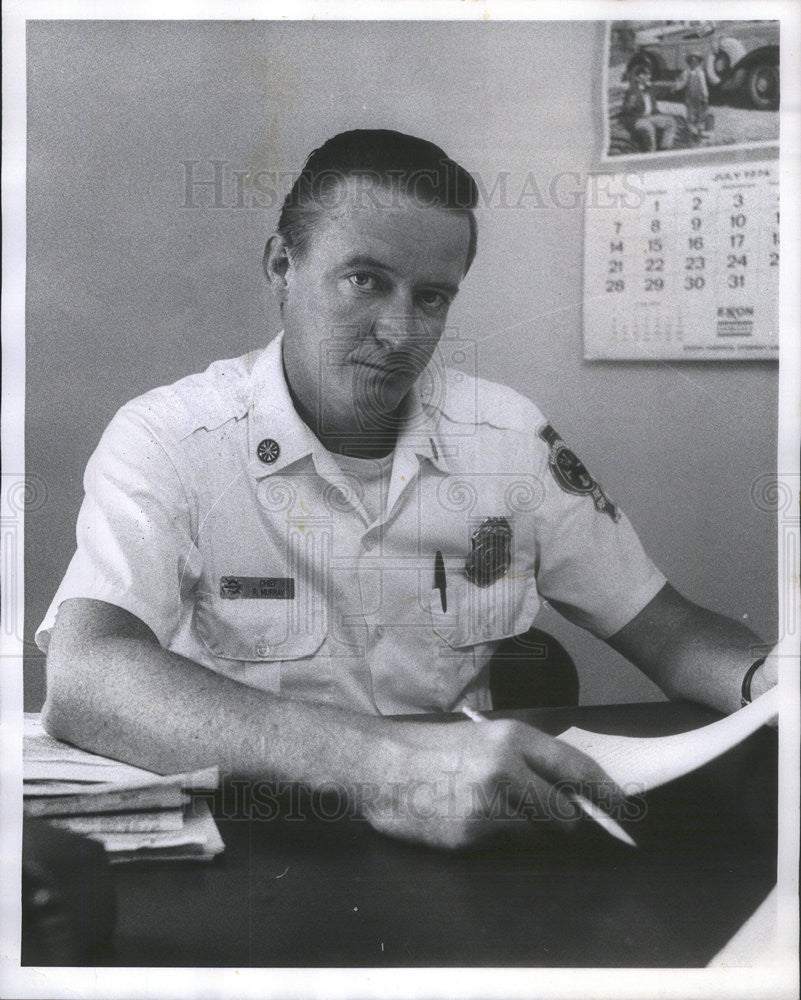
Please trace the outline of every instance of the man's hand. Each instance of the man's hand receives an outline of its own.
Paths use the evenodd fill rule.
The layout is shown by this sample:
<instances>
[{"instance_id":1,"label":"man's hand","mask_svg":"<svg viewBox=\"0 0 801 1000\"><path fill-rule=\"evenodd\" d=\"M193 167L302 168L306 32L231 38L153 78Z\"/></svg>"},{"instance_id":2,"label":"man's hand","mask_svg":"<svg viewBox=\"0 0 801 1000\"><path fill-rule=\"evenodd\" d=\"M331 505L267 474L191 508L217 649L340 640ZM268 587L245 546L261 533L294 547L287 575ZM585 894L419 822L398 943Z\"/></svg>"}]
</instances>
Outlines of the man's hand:
<instances>
[{"instance_id":1,"label":"man's hand","mask_svg":"<svg viewBox=\"0 0 801 1000\"><path fill-rule=\"evenodd\" d=\"M462 848L475 844L502 830L524 831L533 835L543 828L571 829L582 815L572 796L577 793L595 801L608 810L622 800L621 792L593 760L574 748L519 721L500 720L481 723L394 723L393 745L384 759L383 781L363 802L363 814L377 831L439 847Z\"/></svg>"}]
</instances>

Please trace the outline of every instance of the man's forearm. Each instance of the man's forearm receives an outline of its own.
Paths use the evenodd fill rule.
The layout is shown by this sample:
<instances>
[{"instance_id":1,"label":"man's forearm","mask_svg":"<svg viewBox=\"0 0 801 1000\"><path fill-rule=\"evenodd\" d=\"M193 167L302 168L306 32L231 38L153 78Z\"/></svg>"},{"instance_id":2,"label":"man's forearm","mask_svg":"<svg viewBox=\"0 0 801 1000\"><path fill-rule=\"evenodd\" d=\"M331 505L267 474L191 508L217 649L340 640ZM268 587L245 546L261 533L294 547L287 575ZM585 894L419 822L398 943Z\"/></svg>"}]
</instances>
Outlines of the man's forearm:
<instances>
[{"instance_id":1,"label":"man's forearm","mask_svg":"<svg viewBox=\"0 0 801 1000\"><path fill-rule=\"evenodd\" d=\"M728 713L741 708L742 681L750 665L767 652L764 642L750 629L731 619L699 607L682 628L684 636L678 634L666 643L662 652L663 660L671 665L669 685L671 696L698 702ZM757 671L751 685L751 695L754 699L766 689L763 671Z\"/></svg>"},{"instance_id":2,"label":"man's forearm","mask_svg":"<svg viewBox=\"0 0 801 1000\"><path fill-rule=\"evenodd\" d=\"M111 636L94 638L82 644L79 657L58 648L58 636L54 638L50 659L69 658L68 667L50 668L47 699L44 710L45 725L54 735L90 750L165 774L216 764L229 776L299 781L315 786L327 781L370 781L377 766L388 767L388 760L379 762L382 752L391 753L386 720L288 699L245 686L164 649L146 639Z\"/></svg>"},{"instance_id":3,"label":"man's forearm","mask_svg":"<svg viewBox=\"0 0 801 1000\"><path fill-rule=\"evenodd\" d=\"M608 641L610 645L637 665L671 697L695 701L725 712L732 712L740 707L742 680L749 666L767 651L765 643L750 629L735 620L708 610L685 599L668 584L635 618ZM754 698L766 690L770 682L761 670L754 676L751 691Z\"/></svg>"}]
</instances>

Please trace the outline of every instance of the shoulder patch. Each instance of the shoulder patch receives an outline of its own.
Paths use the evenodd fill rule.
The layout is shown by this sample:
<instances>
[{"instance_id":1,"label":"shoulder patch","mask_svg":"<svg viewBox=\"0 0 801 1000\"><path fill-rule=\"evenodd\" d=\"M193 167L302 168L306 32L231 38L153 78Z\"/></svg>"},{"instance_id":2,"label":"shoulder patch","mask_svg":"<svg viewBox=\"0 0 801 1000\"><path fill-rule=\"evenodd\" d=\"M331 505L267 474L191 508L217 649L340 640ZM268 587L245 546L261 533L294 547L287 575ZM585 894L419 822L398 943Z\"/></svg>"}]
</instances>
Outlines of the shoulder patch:
<instances>
[{"instance_id":1,"label":"shoulder patch","mask_svg":"<svg viewBox=\"0 0 801 1000\"><path fill-rule=\"evenodd\" d=\"M562 490L575 495L587 495L591 497L597 511L606 514L615 522L620 521L620 512L575 454L566 445L551 425L545 425L538 432L540 438L545 441L549 448L548 462L550 470L555 480Z\"/></svg>"}]
</instances>

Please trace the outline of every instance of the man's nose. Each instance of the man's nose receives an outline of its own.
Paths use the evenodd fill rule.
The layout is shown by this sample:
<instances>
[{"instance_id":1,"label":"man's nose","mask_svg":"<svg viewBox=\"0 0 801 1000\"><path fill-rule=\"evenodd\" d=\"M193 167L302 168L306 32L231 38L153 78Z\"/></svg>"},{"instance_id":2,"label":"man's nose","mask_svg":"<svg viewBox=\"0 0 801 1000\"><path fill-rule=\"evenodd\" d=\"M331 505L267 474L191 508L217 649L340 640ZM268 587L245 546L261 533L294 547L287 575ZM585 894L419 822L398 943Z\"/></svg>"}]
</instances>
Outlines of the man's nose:
<instances>
[{"instance_id":1,"label":"man's nose","mask_svg":"<svg viewBox=\"0 0 801 1000\"><path fill-rule=\"evenodd\" d=\"M394 296L384 307L374 320L373 335L377 342L388 351L397 352L409 347L424 334L421 319L412 300L404 296Z\"/></svg>"}]
</instances>

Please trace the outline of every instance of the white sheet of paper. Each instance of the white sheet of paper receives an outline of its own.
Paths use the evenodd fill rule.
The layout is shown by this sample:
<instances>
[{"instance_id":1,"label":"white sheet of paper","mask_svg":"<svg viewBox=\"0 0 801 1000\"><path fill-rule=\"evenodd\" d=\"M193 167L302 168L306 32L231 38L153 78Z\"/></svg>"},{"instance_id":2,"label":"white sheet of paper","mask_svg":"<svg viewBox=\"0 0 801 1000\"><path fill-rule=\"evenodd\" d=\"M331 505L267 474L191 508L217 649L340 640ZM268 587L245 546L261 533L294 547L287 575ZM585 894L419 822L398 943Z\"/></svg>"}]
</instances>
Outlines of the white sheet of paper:
<instances>
[{"instance_id":1,"label":"white sheet of paper","mask_svg":"<svg viewBox=\"0 0 801 1000\"><path fill-rule=\"evenodd\" d=\"M39 799L45 797L80 795L95 795L100 796L107 795L112 792L129 791L140 789L150 789L155 785L162 784L173 785L179 783L175 777L171 777L166 782L162 779L154 780L151 776L146 779L137 779L133 781L108 783L100 782L32 781L26 781L23 786L23 795L25 799Z\"/></svg>"},{"instance_id":2,"label":"white sheet of paper","mask_svg":"<svg viewBox=\"0 0 801 1000\"><path fill-rule=\"evenodd\" d=\"M183 829L184 817L181 808L166 808L157 810L116 813L102 813L52 817L47 821L53 826L83 835L88 834L151 832Z\"/></svg>"},{"instance_id":3,"label":"white sheet of paper","mask_svg":"<svg viewBox=\"0 0 801 1000\"><path fill-rule=\"evenodd\" d=\"M56 780L80 783L125 783L132 780L151 779L153 774L144 770L122 764L100 764L88 762L30 759L25 755L23 766L23 779L26 783L31 782Z\"/></svg>"},{"instance_id":4,"label":"white sheet of paper","mask_svg":"<svg viewBox=\"0 0 801 1000\"><path fill-rule=\"evenodd\" d=\"M178 785L185 791L213 791L219 786L219 771L215 766L195 772L171 775L160 775L144 771L144 776L125 780L97 781L93 782L49 781L45 780L25 781L23 785L23 794L24 798L60 795L89 794L103 795L115 791L129 791L154 787Z\"/></svg>"},{"instance_id":5,"label":"white sheet of paper","mask_svg":"<svg viewBox=\"0 0 801 1000\"><path fill-rule=\"evenodd\" d=\"M575 747L594 759L624 791L635 788L642 793L676 779L702 766L735 746L777 716L779 704L778 687L774 687L750 704L723 719L696 730L666 737L643 738L594 733L573 726L557 738Z\"/></svg>"},{"instance_id":6,"label":"white sheet of paper","mask_svg":"<svg viewBox=\"0 0 801 1000\"><path fill-rule=\"evenodd\" d=\"M207 803L201 799L187 807L184 816L184 822L179 830L157 831L139 831L108 833L96 831L89 834L91 838L100 841L107 852L150 850L184 847L194 847L203 853L219 853L224 847L212 815Z\"/></svg>"}]
</instances>

